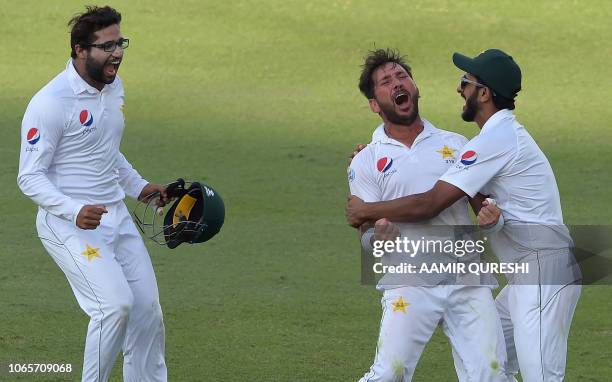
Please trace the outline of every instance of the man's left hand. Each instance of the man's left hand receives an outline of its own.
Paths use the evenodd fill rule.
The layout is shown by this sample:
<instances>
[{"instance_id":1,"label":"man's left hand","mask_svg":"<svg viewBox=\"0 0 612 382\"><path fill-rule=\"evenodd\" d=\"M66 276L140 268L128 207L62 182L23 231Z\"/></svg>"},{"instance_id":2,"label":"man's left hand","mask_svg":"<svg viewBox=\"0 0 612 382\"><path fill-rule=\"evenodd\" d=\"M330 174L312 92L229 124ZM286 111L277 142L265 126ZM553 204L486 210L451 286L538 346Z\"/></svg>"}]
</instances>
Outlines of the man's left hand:
<instances>
[{"instance_id":1,"label":"man's left hand","mask_svg":"<svg viewBox=\"0 0 612 382\"><path fill-rule=\"evenodd\" d=\"M159 196L155 202L158 207L164 207L168 201L168 197L166 192L166 188L164 185L148 183L143 189L140 194L138 198L139 201L146 201L154 194L158 192Z\"/></svg>"},{"instance_id":2,"label":"man's left hand","mask_svg":"<svg viewBox=\"0 0 612 382\"><path fill-rule=\"evenodd\" d=\"M350 153L348 157L348 163L350 167L350 165L354 157L368 145L362 144L357 144L353 152Z\"/></svg>"},{"instance_id":3,"label":"man's left hand","mask_svg":"<svg viewBox=\"0 0 612 382\"><path fill-rule=\"evenodd\" d=\"M492 226L496 224L500 217L501 211L493 200L488 198L482 203L482 207L479 212L477 216L477 221L478 225L482 228L487 228Z\"/></svg>"},{"instance_id":4,"label":"man's left hand","mask_svg":"<svg viewBox=\"0 0 612 382\"><path fill-rule=\"evenodd\" d=\"M365 211L367 204L361 199L352 195L348 197L346 209L346 219L349 225L356 228L358 227L368 220L365 215Z\"/></svg>"},{"instance_id":5,"label":"man's left hand","mask_svg":"<svg viewBox=\"0 0 612 382\"><path fill-rule=\"evenodd\" d=\"M400 236L400 232L399 227L392 223L388 219L384 218L376 221L375 224L375 229L373 239L375 241L393 241Z\"/></svg>"}]
</instances>

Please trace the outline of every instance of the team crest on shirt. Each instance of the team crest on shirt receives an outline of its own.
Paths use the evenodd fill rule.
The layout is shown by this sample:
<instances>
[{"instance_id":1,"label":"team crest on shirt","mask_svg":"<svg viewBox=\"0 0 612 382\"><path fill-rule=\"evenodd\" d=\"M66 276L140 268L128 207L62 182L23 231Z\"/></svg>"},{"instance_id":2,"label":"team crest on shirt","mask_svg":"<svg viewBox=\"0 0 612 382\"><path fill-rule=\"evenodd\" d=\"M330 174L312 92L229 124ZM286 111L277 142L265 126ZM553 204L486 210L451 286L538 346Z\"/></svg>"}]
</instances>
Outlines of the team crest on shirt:
<instances>
[{"instance_id":1,"label":"team crest on shirt","mask_svg":"<svg viewBox=\"0 0 612 382\"><path fill-rule=\"evenodd\" d=\"M463 165L468 166L473 164L477 161L478 157L477 153L473 150L469 150L462 154L460 161Z\"/></svg>"},{"instance_id":2,"label":"team crest on shirt","mask_svg":"<svg viewBox=\"0 0 612 382\"><path fill-rule=\"evenodd\" d=\"M82 127L84 127L84 128L81 132L81 136L84 136L92 133L96 131L96 127L92 125L94 121L94 118L92 113L87 109L83 109L79 114L79 120Z\"/></svg>"},{"instance_id":3,"label":"team crest on shirt","mask_svg":"<svg viewBox=\"0 0 612 382\"><path fill-rule=\"evenodd\" d=\"M442 149L435 151L440 154L441 154L443 160L447 163L455 163L455 154L457 150L453 149L446 145L444 145Z\"/></svg>"}]
</instances>

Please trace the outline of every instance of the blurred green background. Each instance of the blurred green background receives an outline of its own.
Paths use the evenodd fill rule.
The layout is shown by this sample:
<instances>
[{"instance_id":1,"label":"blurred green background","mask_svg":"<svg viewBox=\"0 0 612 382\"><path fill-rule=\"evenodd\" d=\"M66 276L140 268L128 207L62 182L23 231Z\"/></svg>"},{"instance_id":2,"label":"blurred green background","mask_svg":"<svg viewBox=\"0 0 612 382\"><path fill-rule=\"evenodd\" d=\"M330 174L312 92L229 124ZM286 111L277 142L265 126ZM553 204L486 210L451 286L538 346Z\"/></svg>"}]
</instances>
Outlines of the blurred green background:
<instances>
[{"instance_id":1,"label":"blurred green background","mask_svg":"<svg viewBox=\"0 0 612 382\"><path fill-rule=\"evenodd\" d=\"M149 248L157 274L167 333L167 361L170 381L356 381L373 361L380 317L379 292L360 284L359 244L352 229L345 224L346 157L357 142L367 142L379 120L356 88L364 53L375 47L395 47L408 57L421 92L420 113L439 127L473 137L477 126L462 122L459 116L464 101L454 92L461 74L450 62L453 51L474 55L492 46L511 52L523 70L523 90L518 98L516 113L550 159L559 185L567 224L612 224L610 103L612 3L563 1L514 2L428 1L401 2L379 1L114 1L112 2L123 15L122 33L132 40L120 70L126 92L126 127L121 151L149 181L168 182L179 176L211 183L225 198L227 213L223 231L208 244L171 250L151 244ZM81 1L4 1L0 9L2 45L0 108L0 213L0 362L43 362L72 363L75 370L66 380L79 380L87 317L81 312L61 271L46 253L35 234L35 206L16 186L21 118L31 96L65 67L70 52L67 20L84 9ZM578 306L569 342L567 381L612 381L612 287L586 286ZM447 339L437 332L423 354L413 381L447 381L456 380ZM0 375L9 380L61 380L62 375ZM121 369L118 361L112 380L120 380Z\"/></svg>"}]
</instances>

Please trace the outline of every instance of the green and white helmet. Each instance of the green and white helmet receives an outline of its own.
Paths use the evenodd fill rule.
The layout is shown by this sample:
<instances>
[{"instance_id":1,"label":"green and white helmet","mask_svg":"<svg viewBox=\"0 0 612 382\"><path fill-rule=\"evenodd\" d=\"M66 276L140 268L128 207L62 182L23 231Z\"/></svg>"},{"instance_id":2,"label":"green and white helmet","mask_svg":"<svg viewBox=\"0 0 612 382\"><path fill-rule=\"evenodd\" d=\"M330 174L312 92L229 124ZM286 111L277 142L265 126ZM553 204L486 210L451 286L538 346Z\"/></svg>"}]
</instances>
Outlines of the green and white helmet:
<instances>
[{"instance_id":1,"label":"green and white helmet","mask_svg":"<svg viewBox=\"0 0 612 382\"><path fill-rule=\"evenodd\" d=\"M176 199L170 207L165 210L157 206L157 201L160 196L159 192L149 195L137 205L133 212L135 222L145 236L162 245L167 245L171 250L183 243L193 244L207 241L219 232L224 222L225 210L223 199L211 186L198 182L187 182L181 178L167 185L166 192L169 199Z\"/></svg>"}]
</instances>

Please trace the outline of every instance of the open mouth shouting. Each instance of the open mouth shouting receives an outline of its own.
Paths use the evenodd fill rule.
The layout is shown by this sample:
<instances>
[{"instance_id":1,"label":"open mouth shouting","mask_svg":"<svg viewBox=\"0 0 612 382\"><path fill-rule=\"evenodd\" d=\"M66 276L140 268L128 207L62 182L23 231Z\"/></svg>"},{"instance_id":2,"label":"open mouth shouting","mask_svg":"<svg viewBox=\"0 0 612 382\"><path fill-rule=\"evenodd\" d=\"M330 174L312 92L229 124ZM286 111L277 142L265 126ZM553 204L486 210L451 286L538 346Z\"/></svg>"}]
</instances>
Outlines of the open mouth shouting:
<instances>
[{"instance_id":1,"label":"open mouth shouting","mask_svg":"<svg viewBox=\"0 0 612 382\"><path fill-rule=\"evenodd\" d=\"M121 59L119 58L115 58L113 57L108 61L104 67L104 75L111 78L115 76L116 76L119 67L121 63Z\"/></svg>"},{"instance_id":2,"label":"open mouth shouting","mask_svg":"<svg viewBox=\"0 0 612 382\"><path fill-rule=\"evenodd\" d=\"M399 90L392 95L392 99L395 105L399 107L400 109L405 111L411 107L411 102L410 102L412 97L410 93L404 90Z\"/></svg>"},{"instance_id":3,"label":"open mouth shouting","mask_svg":"<svg viewBox=\"0 0 612 382\"><path fill-rule=\"evenodd\" d=\"M397 94L396 94L394 98L394 103L395 101L396 105L401 105L409 101L409 95L406 93L402 92Z\"/></svg>"}]
</instances>

